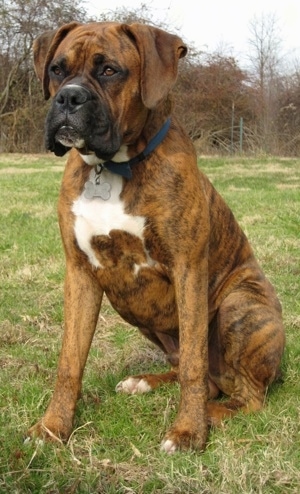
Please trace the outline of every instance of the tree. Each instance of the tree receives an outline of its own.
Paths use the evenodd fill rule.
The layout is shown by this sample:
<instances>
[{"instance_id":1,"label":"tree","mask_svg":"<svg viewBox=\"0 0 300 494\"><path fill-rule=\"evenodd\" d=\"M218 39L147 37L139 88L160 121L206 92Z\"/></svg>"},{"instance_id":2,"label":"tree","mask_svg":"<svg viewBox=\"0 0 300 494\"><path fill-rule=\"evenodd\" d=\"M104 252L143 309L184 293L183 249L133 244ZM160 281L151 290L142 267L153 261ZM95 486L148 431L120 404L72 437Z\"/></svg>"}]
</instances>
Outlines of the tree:
<instances>
[{"instance_id":1,"label":"tree","mask_svg":"<svg viewBox=\"0 0 300 494\"><path fill-rule=\"evenodd\" d=\"M281 62L281 47L282 41L280 37L280 30L278 25L278 21L275 15L271 14L264 14L260 17L255 16L250 22L249 54L250 70L252 77L253 94L254 98L252 103L257 119L258 128L257 132L262 138L262 145L265 151L270 151L273 143L275 115L278 111L278 93L279 89L278 84L280 78Z\"/></svg>"},{"instance_id":2,"label":"tree","mask_svg":"<svg viewBox=\"0 0 300 494\"><path fill-rule=\"evenodd\" d=\"M177 111L189 134L194 139L206 139L212 145L226 149L230 149L232 118L232 109L234 104L237 123L242 116L249 125L252 118L249 102L249 94L247 84L247 73L242 71L234 57L219 53L207 54L202 53L196 60L187 60L181 66L177 85L175 90L177 105Z\"/></svg>"},{"instance_id":3,"label":"tree","mask_svg":"<svg viewBox=\"0 0 300 494\"><path fill-rule=\"evenodd\" d=\"M299 66L290 74L282 77L280 81L280 90L278 102L279 110L276 116L276 123L281 152L286 155L290 155L299 156L300 150L300 71Z\"/></svg>"}]
</instances>

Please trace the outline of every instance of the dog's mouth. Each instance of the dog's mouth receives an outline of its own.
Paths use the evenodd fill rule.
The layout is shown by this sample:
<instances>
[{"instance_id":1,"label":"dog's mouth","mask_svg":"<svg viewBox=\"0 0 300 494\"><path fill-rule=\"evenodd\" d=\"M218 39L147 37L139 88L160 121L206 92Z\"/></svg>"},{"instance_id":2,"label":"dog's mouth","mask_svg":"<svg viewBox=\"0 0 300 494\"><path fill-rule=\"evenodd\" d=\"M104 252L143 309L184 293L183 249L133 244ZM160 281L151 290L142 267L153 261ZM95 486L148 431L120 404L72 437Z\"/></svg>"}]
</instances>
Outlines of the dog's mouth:
<instances>
[{"instance_id":1,"label":"dog's mouth","mask_svg":"<svg viewBox=\"0 0 300 494\"><path fill-rule=\"evenodd\" d=\"M68 125L63 125L65 126L60 127L58 131L56 132L55 137L55 141L68 148L74 147L78 148L82 148L85 146L85 142L83 138L79 135L78 131L73 127Z\"/></svg>"},{"instance_id":2,"label":"dog's mouth","mask_svg":"<svg viewBox=\"0 0 300 494\"><path fill-rule=\"evenodd\" d=\"M93 154L103 161L109 160L115 155L118 150L120 146L119 139L115 144L115 148L107 150L99 149L92 144L87 142L86 140L77 129L70 125L64 125L59 128L55 134L54 139L55 143L53 148L49 146L48 148L54 151L57 156L62 156L71 148L75 148L80 151L81 154L85 155L89 155Z\"/></svg>"}]
</instances>

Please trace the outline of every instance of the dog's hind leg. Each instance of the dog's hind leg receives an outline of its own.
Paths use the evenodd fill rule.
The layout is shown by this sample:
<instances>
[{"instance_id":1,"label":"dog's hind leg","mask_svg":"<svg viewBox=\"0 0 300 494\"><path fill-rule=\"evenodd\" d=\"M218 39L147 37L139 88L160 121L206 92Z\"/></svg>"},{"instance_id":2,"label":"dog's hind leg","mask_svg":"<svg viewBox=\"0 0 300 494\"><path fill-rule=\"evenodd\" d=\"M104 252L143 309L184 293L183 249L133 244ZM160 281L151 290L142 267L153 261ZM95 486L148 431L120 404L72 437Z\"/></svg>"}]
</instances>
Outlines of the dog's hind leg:
<instances>
[{"instance_id":1,"label":"dog's hind leg","mask_svg":"<svg viewBox=\"0 0 300 494\"><path fill-rule=\"evenodd\" d=\"M225 418L232 417L240 411L250 413L258 410L263 407L268 386L277 378L285 340L281 316L281 308L269 285L266 281L261 287L261 291L254 292L244 288L229 295L223 302L220 308L210 335L209 348L209 369L211 377L219 388L229 399L222 402L208 402L208 420L211 425L217 425Z\"/></svg>"},{"instance_id":2,"label":"dog's hind leg","mask_svg":"<svg viewBox=\"0 0 300 494\"><path fill-rule=\"evenodd\" d=\"M207 409L208 411L208 423L212 426L218 426L224 419L232 417L241 411L244 413L251 413L260 410L264 404L266 390L263 385L251 386L246 378L244 383L240 388L236 387L235 391L231 397L223 402L209 401ZM238 378L239 384L242 384L243 378Z\"/></svg>"}]
</instances>

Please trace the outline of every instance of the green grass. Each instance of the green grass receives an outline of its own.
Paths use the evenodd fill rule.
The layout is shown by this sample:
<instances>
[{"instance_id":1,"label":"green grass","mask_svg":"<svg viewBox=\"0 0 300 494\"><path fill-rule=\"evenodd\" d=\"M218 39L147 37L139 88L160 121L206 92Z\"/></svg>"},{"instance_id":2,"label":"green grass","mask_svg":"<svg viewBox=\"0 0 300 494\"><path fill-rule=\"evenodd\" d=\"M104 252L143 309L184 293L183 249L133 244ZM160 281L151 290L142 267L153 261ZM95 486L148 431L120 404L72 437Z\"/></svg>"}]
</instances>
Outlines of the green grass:
<instances>
[{"instance_id":1,"label":"green grass","mask_svg":"<svg viewBox=\"0 0 300 494\"><path fill-rule=\"evenodd\" d=\"M228 202L246 232L265 271L276 287L283 306L287 340L287 347L283 362L283 382L271 386L264 411L250 416L240 415L210 433L208 446L204 454L188 453L167 456L159 451L159 445L165 431L175 416L179 397L178 386L166 387L148 395L130 396L115 394L114 387L121 378L129 373L164 369L164 361L160 353L144 340L135 329L123 322L105 301L86 368L82 398L78 404L74 431L67 445L53 444L23 444L23 434L42 414L50 398L54 382L62 332L62 317L64 261L56 215L56 204L64 161L50 156L0 155L0 277L1 281L0 304L0 493L28 494L117 493L151 494L210 493L220 494L261 493L265 494L298 493L300 482L300 337L300 160L234 158L230 159L204 158L198 162Z\"/></svg>"}]
</instances>

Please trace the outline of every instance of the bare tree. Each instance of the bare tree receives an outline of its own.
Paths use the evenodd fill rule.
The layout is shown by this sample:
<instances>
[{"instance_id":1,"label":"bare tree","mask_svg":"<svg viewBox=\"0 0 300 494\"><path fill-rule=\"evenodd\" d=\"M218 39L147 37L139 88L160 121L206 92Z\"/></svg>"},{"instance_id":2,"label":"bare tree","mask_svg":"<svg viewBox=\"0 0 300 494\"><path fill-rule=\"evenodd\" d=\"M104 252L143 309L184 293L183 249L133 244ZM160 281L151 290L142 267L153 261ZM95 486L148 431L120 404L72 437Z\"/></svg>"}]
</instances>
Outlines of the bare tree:
<instances>
[{"instance_id":1,"label":"bare tree","mask_svg":"<svg viewBox=\"0 0 300 494\"><path fill-rule=\"evenodd\" d=\"M252 87L255 89L254 94L253 106L256 112L258 125L258 133L262 136L263 142L263 146L268 152L272 141L273 124L275 120L275 115L278 110L278 82L280 78L281 64L281 49L282 41L280 35L280 31L277 17L272 13L267 14L263 14L259 17L255 16L250 22L249 54L250 70L252 77Z\"/></svg>"},{"instance_id":2,"label":"bare tree","mask_svg":"<svg viewBox=\"0 0 300 494\"><path fill-rule=\"evenodd\" d=\"M280 144L280 149L282 154L295 156L299 156L300 150L300 66L299 62L295 61L295 66L292 73L284 75L281 79L280 91L278 103L279 103L279 110L276 117L276 122Z\"/></svg>"},{"instance_id":3,"label":"bare tree","mask_svg":"<svg viewBox=\"0 0 300 494\"><path fill-rule=\"evenodd\" d=\"M252 124L252 115L250 107L249 89L247 85L247 73L241 70L234 57L217 52L212 54L199 54L198 58L190 60L185 60L180 69L177 86L175 87L176 105L176 111L192 139L197 140L200 151L207 151L208 147L217 149L219 152L229 150L231 143L232 119L232 107L235 106L235 114L237 123L242 116L247 125Z\"/></svg>"}]
</instances>

